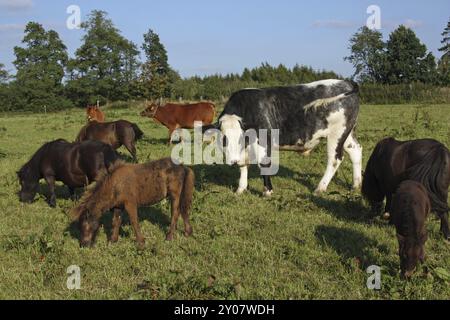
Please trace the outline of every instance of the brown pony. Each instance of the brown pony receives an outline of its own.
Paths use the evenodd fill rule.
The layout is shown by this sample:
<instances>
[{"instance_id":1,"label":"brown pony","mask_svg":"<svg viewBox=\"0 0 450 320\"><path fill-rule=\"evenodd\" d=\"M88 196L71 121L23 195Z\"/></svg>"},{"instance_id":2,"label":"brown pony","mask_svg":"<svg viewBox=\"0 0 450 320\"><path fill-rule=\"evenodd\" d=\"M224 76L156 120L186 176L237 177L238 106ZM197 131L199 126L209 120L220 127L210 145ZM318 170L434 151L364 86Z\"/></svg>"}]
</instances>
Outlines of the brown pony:
<instances>
[{"instance_id":1,"label":"brown pony","mask_svg":"<svg viewBox=\"0 0 450 320\"><path fill-rule=\"evenodd\" d=\"M409 180L402 182L394 195L392 199L391 214L391 222L395 225L399 247L400 264L402 275L407 278L411 277L419 261L423 263L425 259L425 254L424 249L427 238L426 221L431 209L431 205L427 190L421 183Z\"/></svg>"},{"instance_id":2,"label":"brown pony","mask_svg":"<svg viewBox=\"0 0 450 320\"><path fill-rule=\"evenodd\" d=\"M96 140L111 145L116 150L124 145L136 162L136 149L135 145L136 141L142 138L143 133L136 124L123 120L119 120L119 121L107 123L101 123L94 121L89 123L81 129L76 139L76 142L80 142L88 140Z\"/></svg>"},{"instance_id":3,"label":"brown pony","mask_svg":"<svg viewBox=\"0 0 450 320\"><path fill-rule=\"evenodd\" d=\"M441 221L441 231L446 239L450 239L450 232L448 218L449 207L448 204L448 191L450 184L450 151L441 143L435 140L429 139L425 139L401 142L391 138L387 138L378 143L369 159L364 175L362 187L362 194L369 202L374 212L379 213L382 209L384 199L386 198L386 216L389 216L392 200L392 196L402 181L411 180L419 182L424 186L428 193L430 199L432 210L437 214Z\"/></svg>"},{"instance_id":4,"label":"brown pony","mask_svg":"<svg viewBox=\"0 0 450 320\"><path fill-rule=\"evenodd\" d=\"M87 120L88 122L95 121L102 123L105 122L105 117L104 113L101 110L99 106L89 106L86 108Z\"/></svg>"},{"instance_id":5,"label":"brown pony","mask_svg":"<svg viewBox=\"0 0 450 320\"><path fill-rule=\"evenodd\" d=\"M32 202L38 190L40 179L45 179L49 187L48 203L52 207L56 206L55 182L60 181L68 186L71 196L74 197L75 188L83 187L98 179L102 172L109 170L118 159L116 152L109 145L96 141L88 141L81 143L70 143L64 140L61 139L44 144L32 157L17 173L21 187L19 194L19 198L21 202Z\"/></svg>"},{"instance_id":6,"label":"brown pony","mask_svg":"<svg viewBox=\"0 0 450 320\"><path fill-rule=\"evenodd\" d=\"M172 241L180 212L183 218L185 227L185 236L189 237L192 233L192 228L189 221L189 211L191 206L195 179L193 171L189 168L181 165L175 165L170 158L167 158L145 164L128 164L122 163L115 165L111 172L98 181L94 188L86 192L79 205L72 210L71 215L74 221L78 221L80 232L80 245L84 247L93 245L100 223L100 219L106 211L114 209L113 220L112 224L113 228L110 240L113 243L118 241L119 231L121 224L121 211L124 207L127 212L134 231L139 248L144 248L144 238L141 233L138 221L138 207L144 205L153 205L169 197L171 202L171 224L166 239Z\"/></svg>"}]
</instances>

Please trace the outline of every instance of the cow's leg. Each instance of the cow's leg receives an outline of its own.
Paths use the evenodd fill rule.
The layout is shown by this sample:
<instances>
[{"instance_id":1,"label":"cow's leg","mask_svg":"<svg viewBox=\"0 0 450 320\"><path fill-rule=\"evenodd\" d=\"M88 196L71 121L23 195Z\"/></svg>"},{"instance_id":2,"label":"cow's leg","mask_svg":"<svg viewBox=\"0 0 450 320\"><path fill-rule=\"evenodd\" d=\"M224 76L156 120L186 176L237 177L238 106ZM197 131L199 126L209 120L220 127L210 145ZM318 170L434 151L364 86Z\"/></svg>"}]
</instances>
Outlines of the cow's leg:
<instances>
[{"instance_id":1,"label":"cow's leg","mask_svg":"<svg viewBox=\"0 0 450 320\"><path fill-rule=\"evenodd\" d=\"M316 190L315 189L315 194L320 194L327 191L328 186L341 164L343 157L343 148L344 144L342 142L342 134L332 134L328 136L327 149L327 156L328 158L327 163L327 167L325 173Z\"/></svg>"},{"instance_id":2,"label":"cow's leg","mask_svg":"<svg viewBox=\"0 0 450 320\"><path fill-rule=\"evenodd\" d=\"M246 165L244 165L240 167L240 176L239 185L238 189L236 193L238 194L242 194L243 193L247 190L248 186L248 166Z\"/></svg>"},{"instance_id":3,"label":"cow's leg","mask_svg":"<svg viewBox=\"0 0 450 320\"><path fill-rule=\"evenodd\" d=\"M265 175L264 177L263 175L264 187L263 196L266 197L271 197L273 193L273 187L271 181L271 177L267 175Z\"/></svg>"},{"instance_id":4,"label":"cow's leg","mask_svg":"<svg viewBox=\"0 0 450 320\"><path fill-rule=\"evenodd\" d=\"M347 140L344 145L344 148L351 160L353 165L353 188L356 190L360 189L362 184L362 148L354 136L353 131L349 136Z\"/></svg>"}]
</instances>

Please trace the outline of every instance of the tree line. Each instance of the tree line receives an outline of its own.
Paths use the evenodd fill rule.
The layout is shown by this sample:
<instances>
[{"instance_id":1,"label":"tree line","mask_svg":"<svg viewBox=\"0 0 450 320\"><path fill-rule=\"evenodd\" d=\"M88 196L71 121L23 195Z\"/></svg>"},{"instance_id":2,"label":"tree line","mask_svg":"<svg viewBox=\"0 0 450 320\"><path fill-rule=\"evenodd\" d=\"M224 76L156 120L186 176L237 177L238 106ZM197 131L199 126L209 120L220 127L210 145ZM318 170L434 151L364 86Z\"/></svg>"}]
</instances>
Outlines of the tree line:
<instances>
[{"instance_id":1,"label":"tree line","mask_svg":"<svg viewBox=\"0 0 450 320\"><path fill-rule=\"evenodd\" d=\"M144 36L141 47L124 37L104 11L94 10L80 26L84 31L81 46L76 50L73 58L69 57L66 46L54 30L47 30L38 22L29 22L25 27L22 45L14 47L16 75L10 75L0 62L0 111L43 110L57 110L73 107L84 107L97 101L103 104L108 102L165 98L175 100L224 100L232 93L243 88L296 84L331 78L341 78L335 72L323 70L314 70L310 67L299 65L289 68L283 65L273 66L266 63L251 69L245 68L241 74L213 75L202 77L196 76L183 78L168 64L168 54L157 33L150 29ZM386 86L418 83L429 92L430 88L450 85L449 60L450 20L443 34L442 57L437 61L411 29L401 26L391 34L388 41L384 42L380 32L363 27L350 39L350 55L344 59L353 64L355 70L354 79L362 83L363 98L375 99L380 90L386 91ZM140 59L141 49L145 60ZM391 93L399 92L403 90L395 89ZM366 96L363 88L368 88ZM393 98L385 95L383 99Z\"/></svg>"}]
</instances>

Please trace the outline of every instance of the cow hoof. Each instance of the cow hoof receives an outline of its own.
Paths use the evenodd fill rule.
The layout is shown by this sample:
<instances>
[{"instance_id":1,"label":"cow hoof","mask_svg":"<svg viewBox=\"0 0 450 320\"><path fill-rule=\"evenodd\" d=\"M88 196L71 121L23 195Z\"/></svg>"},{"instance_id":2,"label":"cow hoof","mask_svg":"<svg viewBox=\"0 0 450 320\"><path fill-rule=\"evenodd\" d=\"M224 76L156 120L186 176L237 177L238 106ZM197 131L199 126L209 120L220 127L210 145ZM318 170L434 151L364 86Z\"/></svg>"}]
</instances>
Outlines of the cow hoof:
<instances>
[{"instance_id":1,"label":"cow hoof","mask_svg":"<svg viewBox=\"0 0 450 320\"><path fill-rule=\"evenodd\" d=\"M390 220L390 213L389 212L385 212L382 217L383 217L383 219L387 221L388 220Z\"/></svg>"},{"instance_id":2,"label":"cow hoof","mask_svg":"<svg viewBox=\"0 0 450 320\"><path fill-rule=\"evenodd\" d=\"M166 240L167 241L172 241L174 238L173 233L169 233L168 235L167 233Z\"/></svg>"},{"instance_id":3,"label":"cow hoof","mask_svg":"<svg viewBox=\"0 0 450 320\"><path fill-rule=\"evenodd\" d=\"M315 190L314 193L315 196L319 196L325 193L326 191L327 190L323 190L318 188L318 189Z\"/></svg>"},{"instance_id":4,"label":"cow hoof","mask_svg":"<svg viewBox=\"0 0 450 320\"><path fill-rule=\"evenodd\" d=\"M273 190L264 190L263 195L263 197L268 198L270 198L273 194Z\"/></svg>"},{"instance_id":5,"label":"cow hoof","mask_svg":"<svg viewBox=\"0 0 450 320\"><path fill-rule=\"evenodd\" d=\"M246 190L247 189L241 188L240 188L236 191L236 195L242 195Z\"/></svg>"}]
</instances>

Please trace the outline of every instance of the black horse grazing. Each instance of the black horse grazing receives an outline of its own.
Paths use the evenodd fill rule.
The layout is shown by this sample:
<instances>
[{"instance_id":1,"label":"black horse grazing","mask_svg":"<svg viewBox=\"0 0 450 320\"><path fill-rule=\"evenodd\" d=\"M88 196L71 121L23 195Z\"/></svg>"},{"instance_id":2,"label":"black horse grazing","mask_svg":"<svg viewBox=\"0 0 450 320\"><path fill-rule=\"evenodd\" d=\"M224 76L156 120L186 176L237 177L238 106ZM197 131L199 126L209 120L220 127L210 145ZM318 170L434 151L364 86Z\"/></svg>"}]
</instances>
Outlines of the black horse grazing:
<instances>
[{"instance_id":1,"label":"black horse grazing","mask_svg":"<svg viewBox=\"0 0 450 320\"><path fill-rule=\"evenodd\" d=\"M425 259L425 251L424 249L427 238L426 221L431 209L431 205L427 191L422 184L415 181L407 180L402 182L396 192L393 196L391 210L391 222L395 225L399 247L400 264L402 275L407 278L411 277L419 261L423 263Z\"/></svg>"},{"instance_id":2,"label":"black horse grazing","mask_svg":"<svg viewBox=\"0 0 450 320\"><path fill-rule=\"evenodd\" d=\"M448 190L450 183L450 151L442 144L435 140L427 139L404 142L399 142L392 138L388 138L381 141L376 147L368 162L363 181L362 190L363 195L370 203L375 212L380 213L384 198L386 198L386 212L390 212L392 200L392 196L401 182L407 180L413 180L422 183L427 191L431 201L432 211L436 212L441 221L441 230L446 239L450 239L450 232L448 222Z\"/></svg>"},{"instance_id":3,"label":"black horse grazing","mask_svg":"<svg viewBox=\"0 0 450 320\"><path fill-rule=\"evenodd\" d=\"M76 139L76 142L80 142L88 140L96 140L111 145L116 150L124 145L130 153L136 162L136 149L135 145L136 141L142 138L143 133L136 124L123 120L119 120L119 121L107 123L101 123L94 121L89 123L81 129Z\"/></svg>"},{"instance_id":4,"label":"black horse grazing","mask_svg":"<svg viewBox=\"0 0 450 320\"><path fill-rule=\"evenodd\" d=\"M19 194L20 201L29 203L33 201L38 189L40 179L44 178L49 186L50 194L48 200L50 207L56 207L55 181L60 181L67 185L72 196L74 195L74 189L85 186L96 180L99 175L115 163L118 158L117 154L111 146L97 141L89 141L81 143L70 143L62 139L44 144L32 157L17 173L21 186Z\"/></svg>"}]
</instances>

